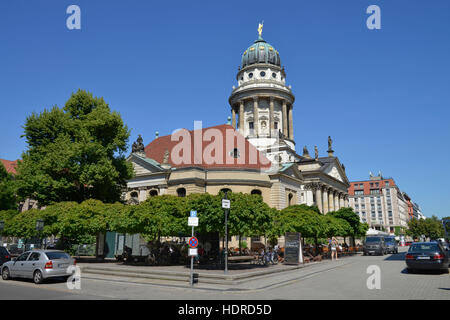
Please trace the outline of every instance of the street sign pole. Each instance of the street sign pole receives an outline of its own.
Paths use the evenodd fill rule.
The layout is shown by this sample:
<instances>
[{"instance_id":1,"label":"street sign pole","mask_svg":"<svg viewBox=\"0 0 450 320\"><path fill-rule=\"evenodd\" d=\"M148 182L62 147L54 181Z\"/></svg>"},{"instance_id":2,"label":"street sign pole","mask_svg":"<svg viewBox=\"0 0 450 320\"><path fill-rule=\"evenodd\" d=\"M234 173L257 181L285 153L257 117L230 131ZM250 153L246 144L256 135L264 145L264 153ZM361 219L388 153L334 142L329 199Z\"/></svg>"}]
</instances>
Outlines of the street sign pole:
<instances>
[{"instance_id":1,"label":"street sign pole","mask_svg":"<svg viewBox=\"0 0 450 320\"><path fill-rule=\"evenodd\" d=\"M190 283L192 287L194 283L193 282L193 262L194 256L191 256L191 264L190 279ZM192 226L192 237L194 237L194 226Z\"/></svg>"},{"instance_id":2,"label":"street sign pole","mask_svg":"<svg viewBox=\"0 0 450 320\"><path fill-rule=\"evenodd\" d=\"M227 208L223 209L225 210L225 266L224 273L227 274L228 272L228 233L227 222L228 210ZM227 192L225 192L225 200L227 200Z\"/></svg>"}]
</instances>

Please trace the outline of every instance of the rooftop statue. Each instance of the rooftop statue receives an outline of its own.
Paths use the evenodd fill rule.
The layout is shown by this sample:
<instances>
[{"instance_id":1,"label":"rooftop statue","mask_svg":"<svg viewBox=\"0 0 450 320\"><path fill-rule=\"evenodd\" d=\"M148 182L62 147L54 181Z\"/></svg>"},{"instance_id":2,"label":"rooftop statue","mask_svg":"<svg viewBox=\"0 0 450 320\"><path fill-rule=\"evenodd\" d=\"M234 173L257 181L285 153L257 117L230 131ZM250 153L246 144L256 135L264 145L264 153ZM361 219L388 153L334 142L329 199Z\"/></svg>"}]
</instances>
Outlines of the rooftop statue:
<instances>
[{"instance_id":1,"label":"rooftop statue","mask_svg":"<svg viewBox=\"0 0 450 320\"><path fill-rule=\"evenodd\" d=\"M140 134L139 134L136 142L133 143L132 148L132 153L143 152L144 152L145 147L143 143L143 140Z\"/></svg>"}]
</instances>

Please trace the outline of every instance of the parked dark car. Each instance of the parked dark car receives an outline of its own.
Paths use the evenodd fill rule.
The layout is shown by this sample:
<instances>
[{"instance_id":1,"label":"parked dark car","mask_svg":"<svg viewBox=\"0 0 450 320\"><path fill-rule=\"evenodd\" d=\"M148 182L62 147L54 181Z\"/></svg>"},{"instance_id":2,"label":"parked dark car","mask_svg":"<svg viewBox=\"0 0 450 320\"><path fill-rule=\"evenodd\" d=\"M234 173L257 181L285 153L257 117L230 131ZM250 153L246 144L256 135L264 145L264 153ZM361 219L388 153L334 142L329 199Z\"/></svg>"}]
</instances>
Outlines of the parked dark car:
<instances>
[{"instance_id":1,"label":"parked dark car","mask_svg":"<svg viewBox=\"0 0 450 320\"><path fill-rule=\"evenodd\" d=\"M386 248L384 238L384 236L367 236L364 242L363 249L363 255L369 255L373 254L382 255L386 254Z\"/></svg>"},{"instance_id":2,"label":"parked dark car","mask_svg":"<svg viewBox=\"0 0 450 320\"><path fill-rule=\"evenodd\" d=\"M394 253L394 254L398 253L398 244L396 240L395 241L395 236L386 236L384 237L386 249L387 253Z\"/></svg>"},{"instance_id":3,"label":"parked dark car","mask_svg":"<svg viewBox=\"0 0 450 320\"><path fill-rule=\"evenodd\" d=\"M440 243L434 242L418 242L411 245L406 255L405 260L407 267L408 272L412 273L416 270L441 270L446 273L448 273L449 263L449 251L443 247Z\"/></svg>"},{"instance_id":4,"label":"parked dark car","mask_svg":"<svg viewBox=\"0 0 450 320\"><path fill-rule=\"evenodd\" d=\"M0 247L0 266L7 262L11 260L11 256L8 250L4 247Z\"/></svg>"}]
</instances>

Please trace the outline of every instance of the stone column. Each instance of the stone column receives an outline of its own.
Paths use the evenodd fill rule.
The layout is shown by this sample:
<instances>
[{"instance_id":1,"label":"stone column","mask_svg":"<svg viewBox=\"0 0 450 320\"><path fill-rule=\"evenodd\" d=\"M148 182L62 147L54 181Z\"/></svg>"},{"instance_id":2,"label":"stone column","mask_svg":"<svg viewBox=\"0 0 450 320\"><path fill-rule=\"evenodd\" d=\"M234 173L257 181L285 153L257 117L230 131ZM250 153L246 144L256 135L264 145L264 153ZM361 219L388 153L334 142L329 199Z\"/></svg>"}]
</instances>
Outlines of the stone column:
<instances>
[{"instance_id":1,"label":"stone column","mask_svg":"<svg viewBox=\"0 0 450 320\"><path fill-rule=\"evenodd\" d=\"M255 136L258 136L259 133L258 128L258 118L259 120L258 111L258 97L254 97L253 99L254 103L254 107L253 111L254 119L253 124L254 122L254 130Z\"/></svg>"},{"instance_id":2,"label":"stone column","mask_svg":"<svg viewBox=\"0 0 450 320\"><path fill-rule=\"evenodd\" d=\"M293 105L290 105L289 108L289 115L288 113L289 121L289 137L292 141L294 139L293 132Z\"/></svg>"},{"instance_id":3,"label":"stone column","mask_svg":"<svg viewBox=\"0 0 450 320\"><path fill-rule=\"evenodd\" d=\"M274 98L272 97L270 97L270 111L269 115L270 119L270 137L272 137L274 129Z\"/></svg>"},{"instance_id":4,"label":"stone column","mask_svg":"<svg viewBox=\"0 0 450 320\"><path fill-rule=\"evenodd\" d=\"M323 214L322 194L322 193L320 185L317 185L315 190L316 196L316 204L318 207L321 213Z\"/></svg>"},{"instance_id":5,"label":"stone column","mask_svg":"<svg viewBox=\"0 0 450 320\"><path fill-rule=\"evenodd\" d=\"M339 193L337 192L335 192L334 199L334 205L335 211L339 210L340 206L339 205Z\"/></svg>"},{"instance_id":6,"label":"stone column","mask_svg":"<svg viewBox=\"0 0 450 320\"><path fill-rule=\"evenodd\" d=\"M323 199L323 214L327 214L329 211L328 193L328 188L326 187L324 187L322 191Z\"/></svg>"},{"instance_id":7,"label":"stone column","mask_svg":"<svg viewBox=\"0 0 450 320\"><path fill-rule=\"evenodd\" d=\"M287 104L286 100L283 100L282 105L282 117L283 127L283 131L282 133L286 136L288 136L287 121Z\"/></svg>"},{"instance_id":8,"label":"stone column","mask_svg":"<svg viewBox=\"0 0 450 320\"><path fill-rule=\"evenodd\" d=\"M349 207L349 202L348 195L345 195L345 198L344 203L345 207Z\"/></svg>"},{"instance_id":9,"label":"stone column","mask_svg":"<svg viewBox=\"0 0 450 320\"><path fill-rule=\"evenodd\" d=\"M334 208L334 192L331 188L329 191L329 209L330 213L331 211L335 211Z\"/></svg>"},{"instance_id":10,"label":"stone column","mask_svg":"<svg viewBox=\"0 0 450 320\"><path fill-rule=\"evenodd\" d=\"M340 208L341 208L345 207L344 200L344 194L342 193L340 193Z\"/></svg>"},{"instance_id":11,"label":"stone column","mask_svg":"<svg viewBox=\"0 0 450 320\"><path fill-rule=\"evenodd\" d=\"M234 106L232 108L232 126L235 130L236 128L236 112Z\"/></svg>"},{"instance_id":12,"label":"stone column","mask_svg":"<svg viewBox=\"0 0 450 320\"><path fill-rule=\"evenodd\" d=\"M244 128L245 124L244 123L244 101L242 100L238 103L240 104L239 115L239 130L242 135L244 135Z\"/></svg>"}]
</instances>

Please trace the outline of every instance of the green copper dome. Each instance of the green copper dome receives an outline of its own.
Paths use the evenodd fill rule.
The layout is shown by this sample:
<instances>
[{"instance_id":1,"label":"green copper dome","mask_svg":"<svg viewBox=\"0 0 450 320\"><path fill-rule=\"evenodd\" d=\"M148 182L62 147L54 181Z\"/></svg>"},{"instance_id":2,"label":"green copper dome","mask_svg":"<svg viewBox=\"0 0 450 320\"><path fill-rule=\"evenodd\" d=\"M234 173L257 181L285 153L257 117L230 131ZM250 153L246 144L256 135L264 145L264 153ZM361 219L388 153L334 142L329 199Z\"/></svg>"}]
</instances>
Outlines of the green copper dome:
<instances>
[{"instance_id":1,"label":"green copper dome","mask_svg":"<svg viewBox=\"0 0 450 320\"><path fill-rule=\"evenodd\" d=\"M243 53L242 57L241 68L254 64L259 63L266 63L275 65L280 66L280 59L278 51L274 47L269 44L263 39L260 37Z\"/></svg>"}]
</instances>

